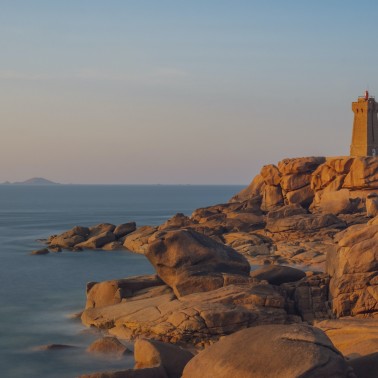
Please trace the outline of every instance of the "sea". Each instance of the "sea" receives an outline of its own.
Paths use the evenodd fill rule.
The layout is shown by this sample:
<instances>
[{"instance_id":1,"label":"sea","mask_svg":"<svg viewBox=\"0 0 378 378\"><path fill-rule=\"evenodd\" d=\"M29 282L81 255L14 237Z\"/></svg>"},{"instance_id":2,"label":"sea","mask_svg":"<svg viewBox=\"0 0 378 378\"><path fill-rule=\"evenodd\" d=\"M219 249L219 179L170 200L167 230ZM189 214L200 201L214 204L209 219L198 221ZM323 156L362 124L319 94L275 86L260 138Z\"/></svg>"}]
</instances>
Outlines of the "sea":
<instances>
[{"instance_id":1,"label":"sea","mask_svg":"<svg viewBox=\"0 0 378 378\"><path fill-rule=\"evenodd\" d=\"M88 226L106 222L116 224L134 221L139 225L159 225L178 212L190 215L194 209L225 202L244 187L240 186L201 186L191 185L173 186L157 185L153 186L71 185L0 185L0 378L34 378L71 378L86 373L109 370L121 370L133 367L132 354L120 360L98 357L85 352L88 345L102 335L96 330L84 327L75 315L84 309L86 282L100 281L154 273L153 268L144 256L126 251L92 251L51 253L43 256L31 256L30 251L44 247L40 239L63 232L77 225ZM76 348L41 350L41 346L50 344L65 344Z\"/></svg>"}]
</instances>

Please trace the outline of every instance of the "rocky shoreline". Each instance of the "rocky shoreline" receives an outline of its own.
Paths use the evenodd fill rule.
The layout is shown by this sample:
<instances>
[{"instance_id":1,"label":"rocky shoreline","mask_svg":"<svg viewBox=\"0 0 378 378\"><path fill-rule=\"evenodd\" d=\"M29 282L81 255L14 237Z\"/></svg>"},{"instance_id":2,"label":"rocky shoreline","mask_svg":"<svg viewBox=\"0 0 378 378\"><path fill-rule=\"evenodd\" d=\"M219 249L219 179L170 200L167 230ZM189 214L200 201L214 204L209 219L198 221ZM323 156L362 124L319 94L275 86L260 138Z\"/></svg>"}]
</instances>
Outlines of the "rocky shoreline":
<instances>
[{"instance_id":1,"label":"rocky shoreline","mask_svg":"<svg viewBox=\"0 0 378 378\"><path fill-rule=\"evenodd\" d=\"M87 302L81 318L84 325L96 327L119 339L137 340L135 349L136 369L119 372L89 374L84 377L197 377L203 375L225 377L374 377L378 368L378 239L378 172L378 158L372 157L308 157L283 160L276 165L264 166L248 187L233 197L228 203L195 210L191 216L177 214L159 227L145 226L137 228L134 222L120 225L103 224L88 228L78 226L61 234L48 237L47 248L32 252L37 255L68 250L96 249L111 250L124 249L144 254L156 270L156 275L127 278L103 282L92 282L87 285ZM189 356L183 346L195 353ZM261 266L250 272L250 265Z\"/></svg>"}]
</instances>

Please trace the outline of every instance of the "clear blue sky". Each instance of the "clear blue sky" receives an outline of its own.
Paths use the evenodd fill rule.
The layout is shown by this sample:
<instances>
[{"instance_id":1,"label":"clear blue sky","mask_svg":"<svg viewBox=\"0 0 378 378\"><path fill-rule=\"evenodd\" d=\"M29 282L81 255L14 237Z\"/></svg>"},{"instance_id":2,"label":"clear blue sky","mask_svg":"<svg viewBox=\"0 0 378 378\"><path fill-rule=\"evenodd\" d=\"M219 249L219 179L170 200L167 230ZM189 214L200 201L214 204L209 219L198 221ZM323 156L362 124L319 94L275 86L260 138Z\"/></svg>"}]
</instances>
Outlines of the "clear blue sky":
<instances>
[{"instance_id":1,"label":"clear blue sky","mask_svg":"<svg viewBox=\"0 0 378 378\"><path fill-rule=\"evenodd\" d=\"M2 0L0 4L0 129L0 181L16 181L39 176L66 183L162 183L223 184L248 183L263 164L278 162L281 158L312 155L348 155L353 117L351 102L367 88L378 96L378 63L377 29L378 1L322 0L318 1L190 0L137 0L131 1L59 0L34 1Z\"/></svg>"}]
</instances>

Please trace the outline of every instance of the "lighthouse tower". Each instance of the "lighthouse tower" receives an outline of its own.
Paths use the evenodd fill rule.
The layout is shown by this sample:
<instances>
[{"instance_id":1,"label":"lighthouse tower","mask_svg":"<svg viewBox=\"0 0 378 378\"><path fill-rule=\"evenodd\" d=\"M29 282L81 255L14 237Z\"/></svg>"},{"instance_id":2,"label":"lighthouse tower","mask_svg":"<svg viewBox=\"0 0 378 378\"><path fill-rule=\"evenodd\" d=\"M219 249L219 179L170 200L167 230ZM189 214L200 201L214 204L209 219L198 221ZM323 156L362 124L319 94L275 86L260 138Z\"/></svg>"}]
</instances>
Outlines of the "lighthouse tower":
<instances>
[{"instance_id":1,"label":"lighthouse tower","mask_svg":"<svg viewBox=\"0 0 378 378\"><path fill-rule=\"evenodd\" d=\"M376 102L374 97L370 97L368 91L365 91L365 95L358 98L357 102L352 102L352 109L354 113L354 118L352 140L350 148L350 156L374 156L378 155L378 121L377 117L378 109L378 103Z\"/></svg>"}]
</instances>

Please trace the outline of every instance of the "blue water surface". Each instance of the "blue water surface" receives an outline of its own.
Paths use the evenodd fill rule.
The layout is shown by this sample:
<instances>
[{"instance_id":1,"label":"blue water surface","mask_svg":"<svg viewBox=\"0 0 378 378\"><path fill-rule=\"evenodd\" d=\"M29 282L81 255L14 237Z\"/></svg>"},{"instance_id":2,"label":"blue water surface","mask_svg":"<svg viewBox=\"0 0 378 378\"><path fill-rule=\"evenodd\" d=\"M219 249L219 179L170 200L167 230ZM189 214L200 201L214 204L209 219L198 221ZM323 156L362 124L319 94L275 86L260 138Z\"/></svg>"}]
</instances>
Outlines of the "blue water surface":
<instances>
[{"instance_id":1,"label":"blue water surface","mask_svg":"<svg viewBox=\"0 0 378 378\"><path fill-rule=\"evenodd\" d=\"M37 240L69 229L76 225L88 226L106 222L117 224L136 220L138 226L160 224L179 211L188 215L196 208L225 202L243 188L239 186L84 186L70 185L42 186L0 185L0 355L1 377L41 377L54 378L73 377L86 372L132 368L133 361L131 356L119 361L102 359L85 353L85 348L100 335L82 326L79 320L70 318L71 314L81 311L85 303L85 287L87 282L105 280L153 273L153 269L144 256L124 251L111 252L95 251L51 253L43 256L30 256L31 250L43 247ZM73 345L79 348L56 351L45 351L35 350L38 346L52 343Z\"/></svg>"}]
</instances>

